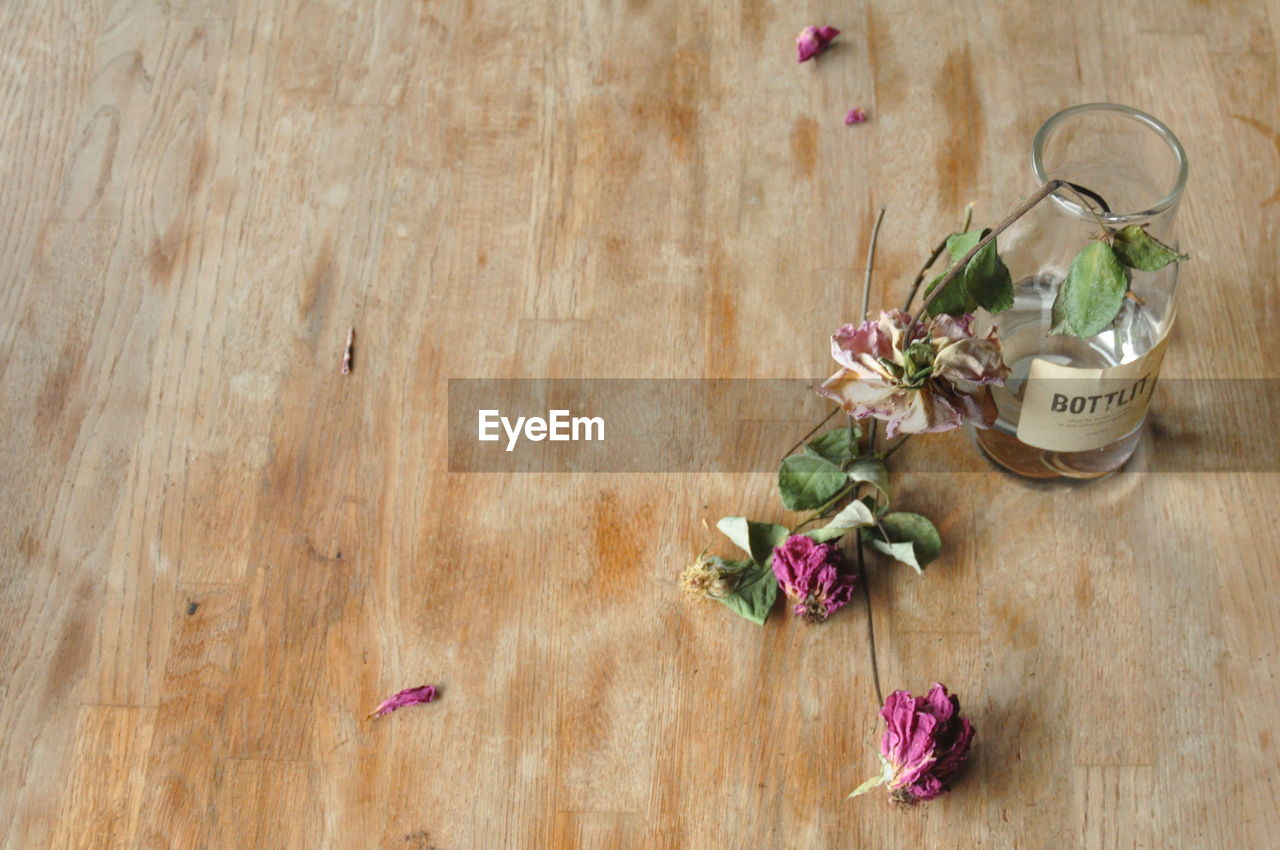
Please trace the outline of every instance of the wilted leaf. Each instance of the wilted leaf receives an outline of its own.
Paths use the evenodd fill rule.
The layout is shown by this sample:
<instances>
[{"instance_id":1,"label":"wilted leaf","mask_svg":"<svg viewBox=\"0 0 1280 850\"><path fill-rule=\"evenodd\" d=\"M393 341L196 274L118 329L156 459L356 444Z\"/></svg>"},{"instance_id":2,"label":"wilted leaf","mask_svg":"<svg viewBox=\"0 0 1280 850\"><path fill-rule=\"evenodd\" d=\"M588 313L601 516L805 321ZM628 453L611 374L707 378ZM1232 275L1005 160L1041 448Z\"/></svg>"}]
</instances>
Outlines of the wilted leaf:
<instances>
[{"instance_id":1,"label":"wilted leaf","mask_svg":"<svg viewBox=\"0 0 1280 850\"><path fill-rule=\"evenodd\" d=\"M1122 307L1129 280L1127 272L1110 246L1100 241L1092 241L1074 258L1067 275L1060 287L1053 306L1053 326L1049 333L1069 334L1082 338L1093 336L1108 327L1114 320Z\"/></svg>"},{"instance_id":2,"label":"wilted leaf","mask_svg":"<svg viewBox=\"0 0 1280 850\"><path fill-rule=\"evenodd\" d=\"M723 517L716 526L736 545L744 551L759 565L766 565L774 547L784 542L791 532L786 527L774 524L754 522L742 517Z\"/></svg>"},{"instance_id":3,"label":"wilted leaf","mask_svg":"<svg viewBox=\"0 0 1280 850\"><path fill-rule=\"evenodd\" d=\"M774 604L778 589L777 581L770 567L765 563L753 560L738 576L734 592L729 595L715 598L735 613L759 625L763 624Z\"/></svg>"},{"instance_id":4,"label":"wilted leaf","mask_svg":"<svg viewBox=\"0 0 1280 850\"><path fill-rule=\"evenodd\" d=\"M874 514L866 504L858 500L852 501L827 523L826 529L848 529L865 526L873 525L875 521Z\"/></svg>"},{"instance_id":5,"label":"wilted leaf","mask_svg":"<svg viewBox=\"0 0 1280 850\"><path fill-rule=\"evenodd\" d=\"M942 314L959 315L973 312L980 307L994 313L1009 309L1013 303L1013 286L1010 272L998 255L997 240L991 239L968 263L963 270L949 281L944 289L929 305L928 312L931 317ZM982 230L953 235L947 239L947 250L952 260L953 268L990 230ZM946 273L934 278L926 292L926 297L935 289Z\"/></svg>"},{"instance_id":6,"label":"wilted leaf","mask_svg":"<svg viewBox=\"0 0 1280 850\"><path fill-rule=\"evenodd\" d=\"M811 510L826 505L843 487L846 480L840 466L820 457L802 454L788 457L783 462L778 473L778 487L782 503L788 510Z\"/></svg>"},{"instance_id":7,"label":"wilted leaf","mask_svg":"<svg viewBox=\"0 0 1280 850\"><path fill-rule=\"evenodd\" d=\"M926 566L939 556L942 545L940 537L932 522L919 514L903 512L889 513L881 519L881 529L871 528L863 530L863 539L876 550L888 555L910 566L921 575ZM884 536L880 535L883 528Z\"/></svg>"},{"instance_id":8,"label":"wilted leaf","mask_svg":"<svg viewBox=\"0 0 1280 850\"><path fill-rule=\"evenodd\" d=\"M1114 234L1113 249L1117 257L1124 265L1144 271L1154 272L1173 262L1180 262L1189 259L1188 255L1179 253L1153 237L1140 225L1128 225Z\"/></svg>"},{"instance_id":9,"label":"wilted leaf","mask_svg":"<svg viewBox=\"0 0 1280 850\"><path fill-rule=\"evenodd\" d=\"M874 486L883 497L885 503L889 503L890 495L889 470L882 459L866 457L852 463L846 472L849 481L856 483L868 483Z\"/></svg>"},{"instance_id":10,"label":"wilted leaf","mask_svg":"<svg viewBox=\"0 0 1280 850\"><path fill-rule=\"evenodd\" d=\"M826 527L807 531L800 533L820 543L826 543L841 538L851 530L850 528L839 528Z\"/></svg>"},{"instance_id":11,"label":"wilted leaf","mask_svg":"<svg viewBox=\"0 0 1280 850\"><path fill-rule=\"evenodd\" d=\"M849 426L845 425L832 430L805 445L804 450L807 454L824 459L833 464L840 465L853 457L854 445L851 439ZM858 439L862 434L856 423L853 427L853 439Z\"/></svg>"},{"instance_id":12,"label":"wilted leaf","mask_svg":"<svg viewBox=\"0 0 1280 850\"><path fill-rule=\"evenodd\" d=\"M840 538L852 529L872 525L875 521L874 513L863 501L854 500L832 518L825 527L803 533L818 542L827 542Z\"/></svg>"}]
</instances>

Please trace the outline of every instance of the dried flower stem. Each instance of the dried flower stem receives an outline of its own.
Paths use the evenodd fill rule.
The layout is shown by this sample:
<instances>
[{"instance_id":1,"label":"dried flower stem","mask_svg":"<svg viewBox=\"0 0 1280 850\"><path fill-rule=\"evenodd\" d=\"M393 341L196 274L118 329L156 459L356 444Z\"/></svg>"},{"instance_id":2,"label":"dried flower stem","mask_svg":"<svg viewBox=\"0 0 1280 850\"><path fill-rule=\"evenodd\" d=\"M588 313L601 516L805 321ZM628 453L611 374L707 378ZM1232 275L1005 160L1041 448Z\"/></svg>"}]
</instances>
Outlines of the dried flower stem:
<instances>
[{"instance_id":1,"label":"dried flower stem","mask_svg":"<svg viewBox=\"0 0 1280 850\"><path fill-rule=\"evenodd\" d=\"M875 251L882 222L886 211L886 207L881 207L874 224L868 247L862 293L860 315L864 321L869 311L869 302Z\"/></svg>"},{"instance_id":2,"label":"dried flower stem","mask_svg":"<svg viewBox=\"0 0 1280 850\"><path fill-rule=\"evenodd\" d=\"M903 312L909 312L918 291L924 280L927 273L945 250L950 236L943 238L933 250L918 273L913 283L902 308ZM972 221L973 205L971 202L966 208L966 212L964 222L959 232L963 233L967 232Z\"/></svg>"},{"instance_id":3,"label":"dried flower stem","mask_svg":"<svg viewBox=\"0 0 1280 850\"><path fill-rule=\"evenodd\" d=\"M878 240L878 236L887 207L881 207L873 227L868 247L861 301L860 321L864 321L868 318L870 294L875 252ZM868 454L875 438L876 420L872 419L869 429L868 446ZM855 424L855 418L849 413L849 427L850 445L854 444Z\"/></svg>"},{"instance_id":4,"label":"dried flower stem","mask_svg":"<svg viewBox=\"0 0 1280 850\"><path fill-rule=\"evenodd\" d=\"M873 615L868 580L868 572L865 566L864 548L859 534L857 546L857 559L859 575L859 581L864 598L869 652L873 682L875 691L877 708L884 705L884 701L878 668Z\"/></svg>"},{"instance_id":5,"label":"dried flower stem","mask_svg":"<svg viewBox=\"0 0 1280 850\"><path fill-rule=\"evenodd\" d=\"M832 409L824 418L791 447L785 452L782 459L784 459L789 456L819 430L824 425L840 411L839 407Z\"/></svg>"},{"instance_id":6,"label":"dried flower stem","mask_svg":"<svg viewBox=\"0 0 1280 850\"><path fill-rule=\"evenodd\" d=\"M877 706L883 705L882 689L879 678L873 615L870 598L868 575L865 565L865 553L860 531L854 531L859 580L864 598L870 662L877 701ZM869 302L874 256L878 234L886 209L882 207L874 225L869 245L863 286L860 316L862 322L867 319L869 311ZM867 440L866 455L873 456L878 421L873 418L870 423ZM860 487L853 487L853 498L857 498ZM852 428L853 418L850 414L850 424Z\"/></svg>"},{"instance_id":7,"label":"dried flower stem","mask_svg":"<svg viewBox=\"0 0 1280 850\"><path fill-rule=\"evenodd\" d=\"M1054 179L1047 182L1040 189L1008 215L982 238L943 275L923 302L920 309L910 323L904 335L904 339L910 339L920 315L925 313L929 305L941 294L945 287L981 250L1001 233L1051 194L1060 189L1068 188L1082 198L1086 198L1097 203L1105 214L1110 212L1109 206L1101 196L1091 190L1065 180ZM1094 210L1085 205L1095 216Z\"/></svg>"},{"instance_id":8,"label":"dried flower stem","mask_svg":"<svg viewBox=\"0 0 1280 850\"><path fill-rule=\"evenodd\" d=\"M829 510L837 503L850 494L854 490L854 485L850 484L846 484L830 499L818 508L811 512L794 530L796 533L810 523L820 518L823 514Z\"/></svg>"},{"instance_id":9,"label":"dried flower stem","mask_svg":"<svg viewBox=\"0 0 1280 850\"><path fill-rule=\"evenodd\" d=\"M896 452L909 440L912 435L907 434L884 453L880 458L882 461L886 460Z\"/></svg>"},{"instance_id":10,"label":"dried flower stem","mask_svg":"<svg viewBox=\"0 0 1280 850\"><path fill-rule=\"evenodd\" d=\"M861 302L861 315L865 318L869 309L870 285L873 268L874 255L879 231L887 208L882 207L877 216L872 232L866 261ZM815 426L783 454L784 459L802 445L837 413L840 408L835 408L830 412ZM851 444L855 426L851 415L849 421Z\"/></svg>"}]
</instances>

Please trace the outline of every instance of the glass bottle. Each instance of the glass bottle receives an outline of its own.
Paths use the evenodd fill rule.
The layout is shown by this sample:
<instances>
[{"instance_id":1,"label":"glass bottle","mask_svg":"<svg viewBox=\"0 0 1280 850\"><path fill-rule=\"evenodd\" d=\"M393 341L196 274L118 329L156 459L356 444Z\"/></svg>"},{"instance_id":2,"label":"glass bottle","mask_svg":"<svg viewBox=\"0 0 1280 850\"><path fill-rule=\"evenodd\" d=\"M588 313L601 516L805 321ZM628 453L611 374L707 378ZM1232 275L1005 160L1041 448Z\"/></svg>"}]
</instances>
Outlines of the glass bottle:
<instances>
[{"instance_id":1,"label":"glass bottle","mask_svg":"<svg viewBox=\"0 0 1280 850\"><path fill-rule=\"evenodd\" d=\"M1178 264L1174 262L1155 272L1132 271L1131 293L1114 323L1087 340L1050 332L1052 304L1075 255L1105 227L1116 230L1135 223L1166 244L1177 247L1172 226L1189 171L1181 143L1165 125L1146 113L1117 104L1097 103L1071 107L1051 117L1038 131L1033 141L1032 170L1038 187L1055 177L1085 187L1103 198L1112 212L1098 214L1067 187L1052 194L999 235L999 250L1016 283L1013 309L981 320L996 325L1011 376L1004 387L994 390L1000 418L992 429L976 431L977 442L993 460L1010 471L1032 478L1096 478L1120 468L1136 449L1175 311Z\"/></svg>"}]
</instances>

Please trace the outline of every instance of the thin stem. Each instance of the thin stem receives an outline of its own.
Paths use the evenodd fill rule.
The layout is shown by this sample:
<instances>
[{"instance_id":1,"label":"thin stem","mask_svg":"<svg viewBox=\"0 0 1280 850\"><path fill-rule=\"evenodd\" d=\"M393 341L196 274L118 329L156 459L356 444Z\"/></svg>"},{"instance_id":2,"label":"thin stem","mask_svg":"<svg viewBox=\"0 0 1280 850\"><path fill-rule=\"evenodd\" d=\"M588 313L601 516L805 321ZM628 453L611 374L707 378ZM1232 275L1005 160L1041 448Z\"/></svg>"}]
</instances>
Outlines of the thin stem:
<instances>
[{"instance_id":1,"label":"thin stem","mask_svg":"<svg viewBox=\"0 0 1280 850\"><path fill-rule=\"evenodd\" d=\"M869 301L874 258L879 231L886 211L886 207L881 207L873 227L868 247L862 293L860 315L864 321L869 311Z\"/></svg>"},{"instance_id":2,"label":"thin stem","mask_svg":"<svg viewBox=\"0 0 1280 850\"><path fill-rule=\"evenodd\" d=\"M861 309L860 314L863 321L868 320L870 290L875 252L880 228L885 214L886 208L882 206L875 222L868 248L863 287ZM878 421L873 418L870 423L868 430L867 454L870 455L874 445Z\"/></svg>"},{"instance_id":3,"label":"thin stem","mask_svg":"<svg viewBox=\"0 0 1280 850\"><path fill-rule=\"evenodd\" d=\"M1109 205L1096 193L1082 186L1067 181L1055 179L1048 182L1007 216L979 241L945 273L922 304L919 312L924 313L928 307L941 293L949 282L966 267L970 260L1002 232L1051 194L1064 187L1098 202L1105 213L1110 211ZM909 327L904 339L909 340L912 327Z\"/></svg>"},{"instance_id":4,"label":"thin stem","mask_svg":"<svg viewBox=\"0 0 1280 850\"><path fill-rule=\"evenodd\" d=\"M810 513L794 530L797 532L805 526L818 519L837 502L849 494L855 485L850 483L841 488L834 496L821 506Z\"/></svg>"},{"instance_id":5,"label":"thin stem","mask_svg":"<svg viewBox=\"0 0 1280 850\"><path fill-rule=\"evenodd\" d=\"M943 238L933 250L915 278L902 308L903 312L909 312L912 304L928 272L937 260L945 250L950 236ZM959 232L963 233L967 232L972 221L973 205L972 203L967 206L964 222Z\"/></svg>"},{"instance_id":6,"label":"thin stem","mask_svg":"<svg viewBox=\"0 0 1280 850\"><path fill-rule=\"evenodd\" d=\"M909 440L911 435L909 434L901 439L882 455L881 460L883 461L889 458Z\"/></svg>"},{"instance_id":7,"label":"thin stem","mask_svg":"<svg viewBox=\"0 0 1280 850\"><path fill-rule=\"evenodd\" d=\"M802 445L839 411L841 408L834 408L816 425L798 441L783 455L783 459L790 455L798 448Z\"/></svg>"},{"instance_id":8,"label":"thin stem","mask_svg":"<svg viewBox=\"0 0 1280 850\"><path fill-rule=\"evenodd\" d=\"M940 295L947 285L967 264L975 256L1001 233L1052 193L1066 184L1064 180L1051 180L1007 216L974 245L967 253L952 265L935 286L931 294L924 299L919 312L924 313L932 302ZM910 326L904 339L910 340Z\"/></svg>"},{"instance_id":9,"label":"thin stem","mask_svg":"<svg viewBox=\"0 0 1280 850\"><path fill-rule=\"evenodd\" d=\"M865 565L864 548L860 534L857 538L857 555L859 579L864 598L870 661L874 687L878 707L884 705L884 701L878 668L874 623L868 578L868 573Z\"/></svg>"},{"instance_id":10,"label":"thin stem","mask_svg":"<svg viewBox=\"0 0 1280 850\"><path fill-rule=\"evenodd\" d=\"M874 257L880 229L886 211L886 207L881 207L874 224L869 243L862 290L860 315L865 319L869 309L870 286L873 269ZM784 454L784 459L798 448L832 418L840 408L836 408L831 411L811 430ZM855 428L854 420L851 415L849 424L851 443Z\"/></svg>"},{"instance_id":11,"label":"thin stem","mask_svg":"<svg viewBox=\"0 0 1280 850\"><path fill-rule=\"evenodd\" d=\"M941 240L933 250L920 270L914 280L903 307L903 312L908 312L928 272L946 248L949 236Z\"/></svg>"}]
</instances>

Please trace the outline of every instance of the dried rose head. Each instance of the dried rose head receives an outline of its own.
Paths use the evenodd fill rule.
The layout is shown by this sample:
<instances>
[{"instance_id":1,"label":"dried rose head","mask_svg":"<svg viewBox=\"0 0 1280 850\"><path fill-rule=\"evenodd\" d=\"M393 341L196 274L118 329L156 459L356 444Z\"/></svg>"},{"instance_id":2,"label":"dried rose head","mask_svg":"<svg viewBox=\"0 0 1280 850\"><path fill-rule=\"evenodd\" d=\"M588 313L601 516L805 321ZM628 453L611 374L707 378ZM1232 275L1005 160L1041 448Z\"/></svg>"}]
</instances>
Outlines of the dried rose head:
<instances>
[{"instance_id":1,"label":"dried rose head","mask_svg":"<svg viewBox=\"0 0 1280 850\"><path fill-rule=\"evenodd\" d=\"M835 38L841 31L831 26L810 26L802 30L796 39L797 51L797 61L802 63L822 53Z\"/></svg>"},{"instance_id":2,"label":"dried rose head","mask_svg":"<svg viewBox=\"0 0 1280 850\"><path fill-rule=\"evenodd\" d=\"M789 537L773 551L772 568L779 585L793 605L793 613L809 622L820 622L851 601L856 578L848 572L846 559L837 545L819 543L801 533Z\"/></svg>"},{"instance_id":3,"label":"dried rose head","mask_svg":"<svg viewBox=\"0 0 1280 850\"><path fill-rule=\"evenodd\" d=\"M883 772L859 786L849 797L864 793L880 785L887 785L893 800L898 803L910 804L931 800L949 791L951 782L966 760L975 730L968 719L960 716L958 698L948 693L943 685L934 682L926 696L916 699L908 691L897 690L889 696L880 712L887 726L879 748Z\"/></svg>"},{"instance_id":4,"label":"dried rose head","mask_svg":"<svg viewBox=\"0 0 1280 850\"><path fill-rule=\"evenodd\" d=\"M859 325L845 324L832 335L832 355L842 368L820 386L818 393L835 401L856 418L871 416L888 422L887 435L948 431L966 422L986 429L995 423L997 412L989 386L1002 384L1009 374L993 329L986 337L975 337L972 331L973 315L935 317L927 325L917 324L906 339L911 318L900 310L883 311L877 320L868 320Z\"/></svg>"}]
</instances>

